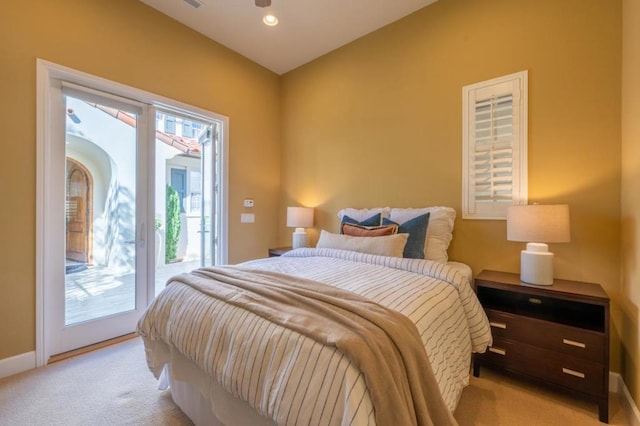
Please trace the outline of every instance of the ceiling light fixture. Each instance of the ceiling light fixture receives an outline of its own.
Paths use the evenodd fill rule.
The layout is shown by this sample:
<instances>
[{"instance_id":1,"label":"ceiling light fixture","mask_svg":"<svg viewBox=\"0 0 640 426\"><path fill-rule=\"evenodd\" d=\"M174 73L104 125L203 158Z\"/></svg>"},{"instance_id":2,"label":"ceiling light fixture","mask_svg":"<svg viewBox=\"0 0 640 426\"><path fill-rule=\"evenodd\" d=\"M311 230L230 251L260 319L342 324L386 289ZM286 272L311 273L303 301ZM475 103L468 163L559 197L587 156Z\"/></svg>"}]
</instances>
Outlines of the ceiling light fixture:
<instances>
[{"instance_id":1,"label":"ceiling light fixture","mask_svg":"<svg viewBox=\"0 0 640 426\"><path fill-rule=\"evenodd\" d=\"M199 1L195 0L185 0L183 1L195 8L199 8L202 4Z\"/></svg>"},{"instance_id":2,"label":"ceiling light fixture","mask_svg":"<svg viewBox=\"0 0 640 426\"><path fill-rule=\"evenodd\" d=\"M278 23L278 18L271 14L268 14L264 16L263 21L266 25L271 26L276 26Z\"/></svg>"}]
</instances>

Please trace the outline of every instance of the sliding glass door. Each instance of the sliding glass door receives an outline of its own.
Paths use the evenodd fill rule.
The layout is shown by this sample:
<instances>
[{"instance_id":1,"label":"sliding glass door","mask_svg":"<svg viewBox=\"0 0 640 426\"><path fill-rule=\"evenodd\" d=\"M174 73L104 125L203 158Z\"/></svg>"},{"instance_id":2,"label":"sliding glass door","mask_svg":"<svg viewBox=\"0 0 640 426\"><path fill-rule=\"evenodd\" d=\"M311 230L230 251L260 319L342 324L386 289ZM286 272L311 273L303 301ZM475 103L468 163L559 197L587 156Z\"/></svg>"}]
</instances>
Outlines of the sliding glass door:
<instances>
[{"instance_id":1,"label":"sliding glass door","mask_svg":"<svg viewBox=\"0 0 640 426\"><path fill-rule=\"evenodd\" d=\"M168 277L200 267L226 262L227 199L226 164L226 118L146 92L43 61L38 60L38 147L36 301L36 356L38 365L45 365L51 356L134 332L137 321L156 293L162 290Z\"/></svg>"}]
</instances>

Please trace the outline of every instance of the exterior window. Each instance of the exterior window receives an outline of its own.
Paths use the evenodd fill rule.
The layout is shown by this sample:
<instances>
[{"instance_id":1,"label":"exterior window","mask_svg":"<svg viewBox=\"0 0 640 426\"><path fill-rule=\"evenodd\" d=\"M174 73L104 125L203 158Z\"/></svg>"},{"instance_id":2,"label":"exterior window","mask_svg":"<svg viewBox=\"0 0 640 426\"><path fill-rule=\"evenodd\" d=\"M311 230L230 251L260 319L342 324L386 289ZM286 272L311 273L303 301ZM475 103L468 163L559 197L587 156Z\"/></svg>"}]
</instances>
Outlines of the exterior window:
<instances>
[{"instance_id":1,"label":"exterior window","mask_svg":"<svg viewBox=\"0 0 640 426\"><path fill-rule=\"evenodd\" d=\"M202 205L201 194L201 172L197 171L190 171L189 175L190 207L190 213L195 214L199 213Z\"/></svg>"},{"instance_id":2,"label":"exterior window","mask_svg":"<svg viewBox=\"0 0 640 426\"><path fill-rule=\"evenodd\" d=\"M183 120L182 127L182 136L185 137L189 138L193 138L193 133L192 122L185 120Z\"/></svg>"},{"instance_id":3,"label":"exterior window","mask_svg":"<svg viewBox=\"0 0 640 426\"><path fill-rule=\"evenodd\" d=\"M518 73L463 87L463 219L506 219L506 207L515 204L527 204L527 70Z\"/></svg>"},{"instance_id":4,"label":"exterior window","mask_svg":"<svg viewBox=\"0 0 640 426\"><path fill-rule=\"evenodd\" d=\"M164 129L165 133L172 134L176 135L176 122L175 117L167 115L165 117Z\"/></svg>"},{"instance_id":5,"label":"exterior window","mask_svg":"<svg viewBox=\"0 0 640 426\"><path fill-rule=\"evenodd\" d=\"M191 122L192 136L190 137L194 138L198 138L201 132L203 127L201 123L193 122Z\"/></svg>"},{"instance_id":6,"label":"exterior window","mask_svg":"<svg viewBox=\"0 0 640 426\"><path fill-rule=\"evenodd\" d=\"M182 124L183 127L182 134L183 137L192 138L197 138L201 130L202 126L200 123L184 120Z\"/></svg>"}]
</instances>

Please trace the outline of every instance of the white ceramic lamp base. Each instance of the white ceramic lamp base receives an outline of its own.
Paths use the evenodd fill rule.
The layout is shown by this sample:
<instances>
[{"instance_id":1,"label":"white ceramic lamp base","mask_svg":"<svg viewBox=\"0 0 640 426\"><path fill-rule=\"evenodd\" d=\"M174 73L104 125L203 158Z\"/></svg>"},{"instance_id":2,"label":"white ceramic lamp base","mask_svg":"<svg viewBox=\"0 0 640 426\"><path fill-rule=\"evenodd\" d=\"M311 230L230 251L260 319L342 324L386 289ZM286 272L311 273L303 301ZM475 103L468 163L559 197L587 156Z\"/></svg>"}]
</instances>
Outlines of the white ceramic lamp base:
<instances>
[{"instance_id":1,"label":"white ceramic lamp base","mask_svg":"<svg viewBox=\"0 0 640 426\"><path fill-rule=\"evenodd\" d=\"M305 228L296 228L292 235L292 249L307 247L307 235L304 229Z\"/></svg>"},{"instance_id":2,"label":"white ceramic lamp base","mask_svg":"<svg viewBox=\"0 0 640 426\"><path fill-rule=\"evenodd\" d=\"M553 264L554 254L548 251L548 245L543 243L528 243L526 250L521 251L521 272L520 276L522 281L529 284L542 285L553 285Z\"/></svg>"}]
</instances>

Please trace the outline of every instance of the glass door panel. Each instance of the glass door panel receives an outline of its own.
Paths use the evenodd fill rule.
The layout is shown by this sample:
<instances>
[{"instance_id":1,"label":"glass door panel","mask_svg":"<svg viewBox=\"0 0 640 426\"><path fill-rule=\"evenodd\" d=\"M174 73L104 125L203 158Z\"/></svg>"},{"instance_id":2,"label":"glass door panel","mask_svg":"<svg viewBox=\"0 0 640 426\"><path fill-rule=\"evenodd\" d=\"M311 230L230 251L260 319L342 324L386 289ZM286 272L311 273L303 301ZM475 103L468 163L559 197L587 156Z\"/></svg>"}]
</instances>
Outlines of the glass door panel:
<instances>
[{"instance_id":1,"label":"glass door panel","mask_svg":"<svg viewBox=\"0 0 640 426\"><path fill-rule=\"evenodd\" d=\"M64 325L69 326L134 310L136 305L137 215L136 191L138 171L136 114L112 107L76 98L68 95L66 99L66 131L65 156L66 160L65 189L65 305Z\"/></svg>"},{"instance_id":2,"label":"glass door panel","mask_svg":"<svg viewBox=\"0 0 640 426\"><path fill-rule=\"evenodd\" d=\"M212 187L214 180L212 172L211 145L212 124L193 118L160 111L156 113L155 192L155 295L161 291L169 278L180 273L188 272L199 267L213 265L211 253L212 225L213 218L211 201Z\"/></svg>"}]
</instances>

